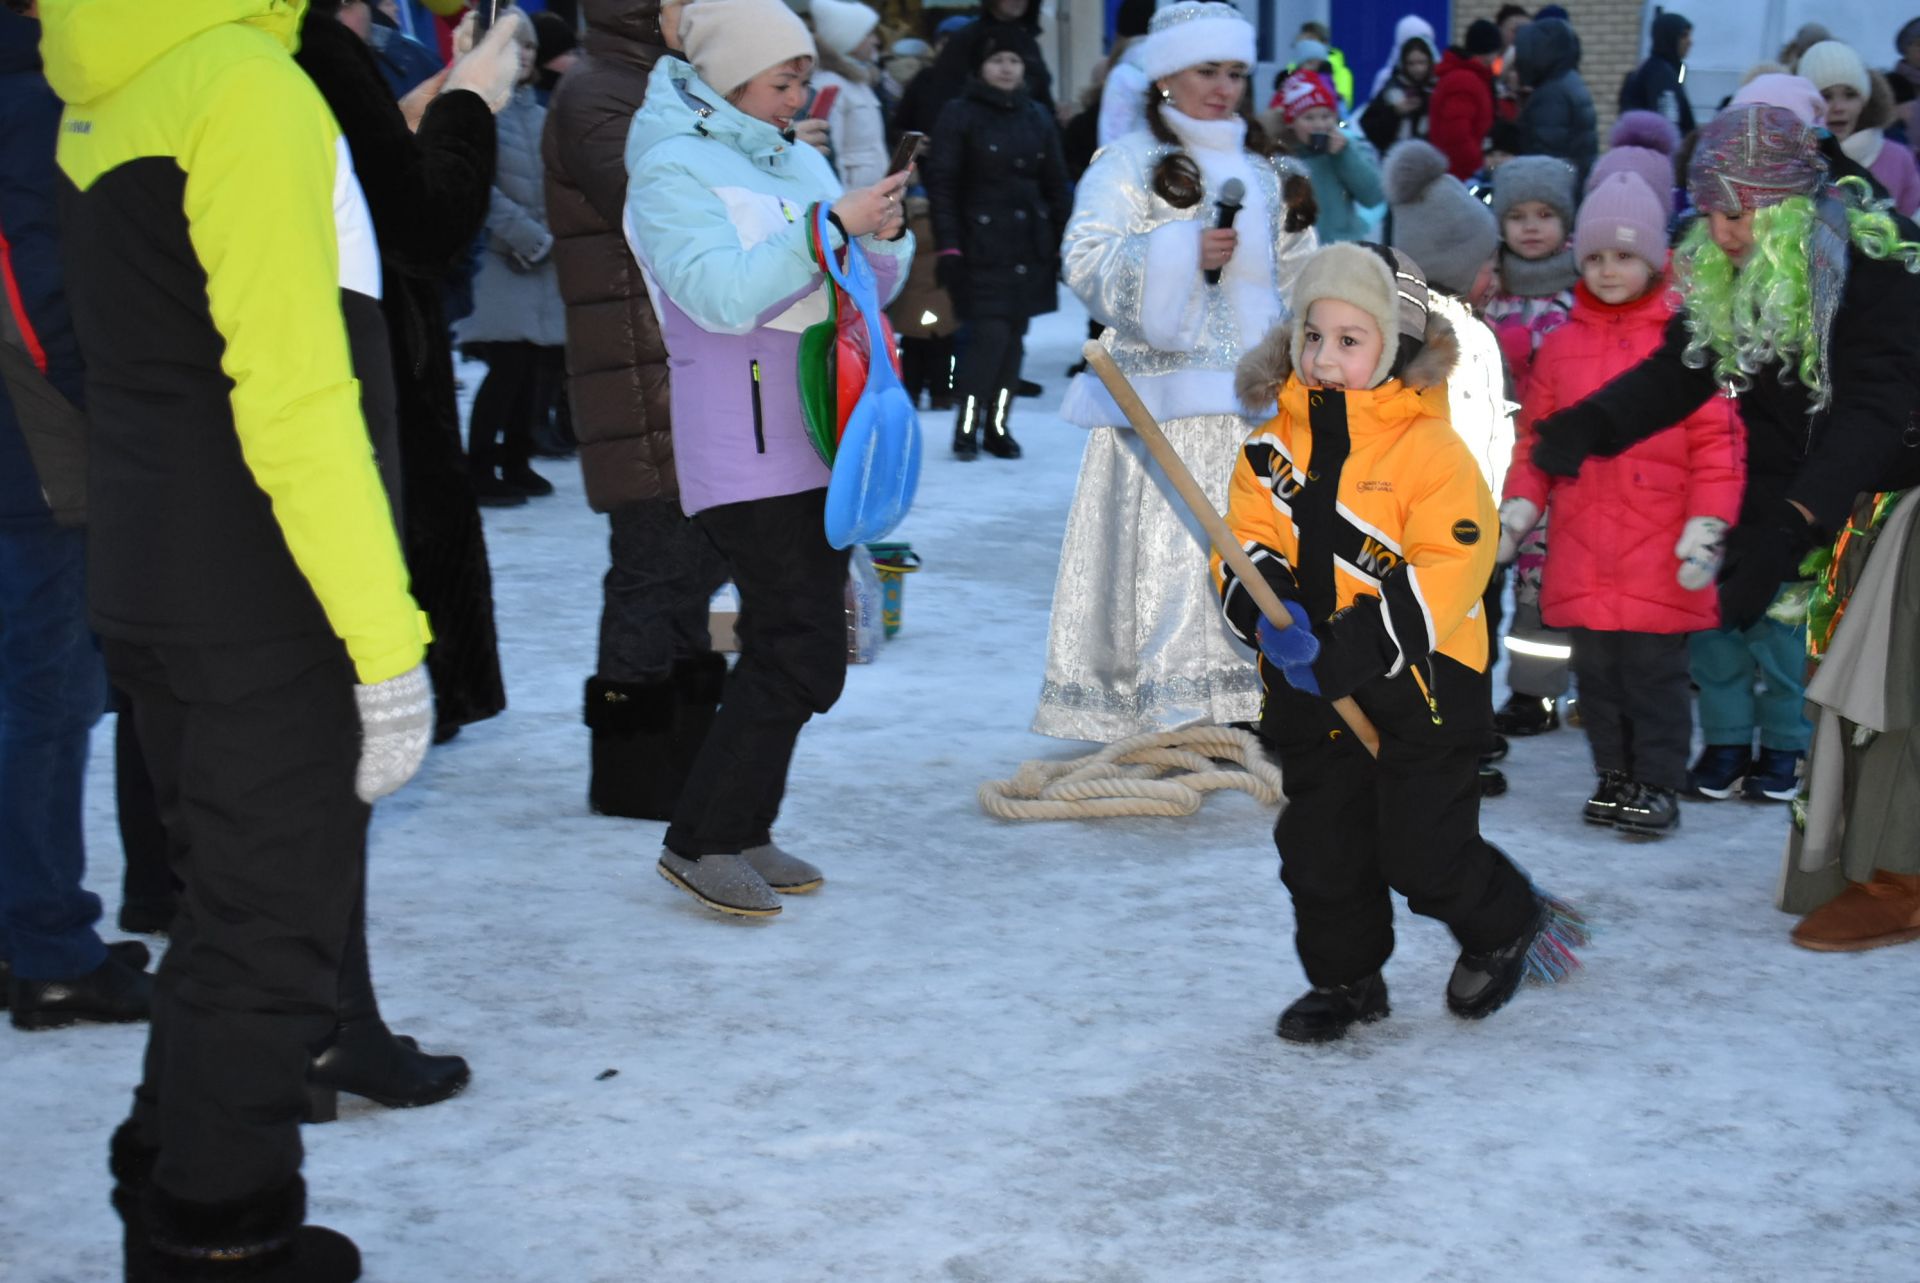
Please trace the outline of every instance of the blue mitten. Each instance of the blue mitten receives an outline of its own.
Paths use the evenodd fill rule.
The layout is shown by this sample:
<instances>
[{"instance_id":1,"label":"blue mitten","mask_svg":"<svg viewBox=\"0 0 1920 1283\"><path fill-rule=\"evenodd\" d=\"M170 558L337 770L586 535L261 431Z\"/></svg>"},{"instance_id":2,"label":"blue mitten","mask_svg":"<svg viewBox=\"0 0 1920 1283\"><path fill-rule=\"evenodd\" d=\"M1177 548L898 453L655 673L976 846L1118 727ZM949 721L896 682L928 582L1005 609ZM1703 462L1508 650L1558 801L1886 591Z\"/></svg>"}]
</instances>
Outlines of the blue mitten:
<instances>
[{"instance_id":1,"label":"blue mitten","mask_svg":"<svg viewBox=\"0 0 1920 1283\"><path fill-rule=\"evenodd\" d=\"M1293 626L1281 629L1263 616L1258 620L1257 635L1262 653L1271 663L1283 669L1309 665L1318 657L1320 647L1305 609L1297 601L1283 600Z\"/></svg>"}]
</instances>

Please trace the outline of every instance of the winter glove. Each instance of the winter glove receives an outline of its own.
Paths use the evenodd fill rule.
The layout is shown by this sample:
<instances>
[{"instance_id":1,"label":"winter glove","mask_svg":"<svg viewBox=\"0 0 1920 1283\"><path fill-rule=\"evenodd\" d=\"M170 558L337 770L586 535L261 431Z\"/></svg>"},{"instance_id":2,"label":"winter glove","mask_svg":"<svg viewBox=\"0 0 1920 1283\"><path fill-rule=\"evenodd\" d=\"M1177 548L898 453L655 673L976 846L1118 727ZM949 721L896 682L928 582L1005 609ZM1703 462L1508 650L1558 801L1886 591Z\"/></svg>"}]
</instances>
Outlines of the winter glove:
<instances>
[{"instance_id":1,"label":"winter glove","mask_svg":"<svg viewBox=\"0 0 1920 1283\"><path fill-rule=\"evenodd\" d=\"M531 272L549 257L555 240L550 232L542 232L539 241L531 251L524 253L520 251L508 249L508 258L509 264L516 272L523 273Z\"/></svg>"},{"instance_id":2,"label":"winter glove","mask_svg":"<svg viewBox=\"0 0 1920 1283\"><path fill-rule=\"evenodd\" d=\"M1718 574L1721 627L1741 631L1759 621L1783 583L1799 578L1798 565L1815 541L1815 530L1799 511L1785 500L1779 500L1764 520L1737 525L1725 533L1722 563Z\"/></svg>"},{"instance_id":3,"label":"winter glove","mask_svg":"<svg viewBox=\"0 0 1920 1283\"><path fill-rule=\"evenodd\" d=\"M1728 523L1716 517L1695 517L1688 519L1673 552L1681 563L1676 573L1678 584L1689 591L1705 588L1713 583L1722 560L1723 542Z\"/></svg>"},{"instance_id":4,"label":"winter glove","mask_svg":"<svg viewBox=\"0 0 1920 1283\"><path fill-rule=\"evenodd\" d=\"M362 728L362 748L355 781L356 794L368 804L399 789L417 772L429 748L433 727L433 703L426 668L420 664L400 675L371 685L356 685L354 691Z\"/></svg>"},{"instance_id":5,"label":"winter glove","mask_svg":"<svg viewBox=\"0 0 1920 1283\"><path fill-rule=\"evenodd\" d=\"M1577 405L1540 419L1534 426L1536 440L1531 453L1532 463L1542 471L1552 476L1573 477L1577 475L1583 462L1595 453L1602 426L1596 415Z\"/></svg>"},{"instance_id":6,"label":"winter glove","mask_svg":"<svg viewBox=\"0 0 1920 1283\"><path fill-rule=\"evenodd\" d=\"M504 10L485 35L469 52L457 58L445 80L446 93L464 89L476 93L495 114L507 105L521 76L521 56L517 29L528 20L519 9ZM461 23L471 41L470 17ZM461 42L456 31L456 50Z\"/></svg>"},{"instance_id":7,"label":"winter glove","mask_svg":"<svg viewBox=\"0 0 1920 1283\"><path fill-rule=\"evenodd\" d=\"M1291 621L1291 626L1281 629L1263 615L1258 621L1256 630L1261 652L1272 663L1282 668L1311 664L1319 655L1320 645L1312 630L1312 624L1303 606L1295 601L1284 599L1283 604Z\"/></svg>"},{"instance_id":8,"label":"winter glove","mask_svg":"<svg viewBox=\"0 0 1920 1283\"><path fill-rule=\"evenodd\" d=\"M1496 555L1496 565L1507 566L1517 559L1520 544L1537 525L1541 514L1539 507L1526 498L1516 496L1503 501L1499 510L1501 532Z\"/></svg>"}]
</instances>

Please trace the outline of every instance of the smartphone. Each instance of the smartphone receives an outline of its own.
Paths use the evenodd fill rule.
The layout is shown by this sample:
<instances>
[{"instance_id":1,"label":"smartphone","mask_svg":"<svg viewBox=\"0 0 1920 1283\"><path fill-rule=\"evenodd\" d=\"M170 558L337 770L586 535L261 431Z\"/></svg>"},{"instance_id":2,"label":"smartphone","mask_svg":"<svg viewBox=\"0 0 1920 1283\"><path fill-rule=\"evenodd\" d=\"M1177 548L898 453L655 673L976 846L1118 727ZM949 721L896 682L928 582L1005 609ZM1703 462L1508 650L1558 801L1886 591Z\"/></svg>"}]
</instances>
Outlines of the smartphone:
<instances>
[{"instance_id":1,"label":"smartphone","mask_svg":"<svg viewBox=\"0 0 1920 1283\"><path fill-rule=\"evenodd\" d=\"M1316 154L1328 152L1330 145L1330 134L1317 132L1309 135L1308 144L1308 151Z\"/></svg>"},{"instance_id":2,"label":"smartphone","mask_svg":"<svg viewBox=\"0 0 1920 1283\"><path fill-rule=\"evenodd\" d=\"M927 136L923 132L910 131L903 134L892 155L887 172L890 175L905 171L912 163L916 154Z\"/></svg>"},{"instance_id":3,"label":"smartphone","mask_svg":"<svg viewBox=\"0 0 1920 1283\"><path fill-rule=\"evenodd\" d=\"M816 91L810 96L805 109L794 119L798 120L813 119L828 119L841 88L837 85L829 85L824 88Z\"/></svg>"},{"instance_id":4,"label":"smartphone","mask_svg":"<svg viewBox=\"0 0 1920 1283\"><path fill-rule=\"evenodd\" d=\"M484 35L495 24L501 4L501 0L475 0L474 9L475 16L474 29L475 40Z\"/></svg>"}]
</instances>

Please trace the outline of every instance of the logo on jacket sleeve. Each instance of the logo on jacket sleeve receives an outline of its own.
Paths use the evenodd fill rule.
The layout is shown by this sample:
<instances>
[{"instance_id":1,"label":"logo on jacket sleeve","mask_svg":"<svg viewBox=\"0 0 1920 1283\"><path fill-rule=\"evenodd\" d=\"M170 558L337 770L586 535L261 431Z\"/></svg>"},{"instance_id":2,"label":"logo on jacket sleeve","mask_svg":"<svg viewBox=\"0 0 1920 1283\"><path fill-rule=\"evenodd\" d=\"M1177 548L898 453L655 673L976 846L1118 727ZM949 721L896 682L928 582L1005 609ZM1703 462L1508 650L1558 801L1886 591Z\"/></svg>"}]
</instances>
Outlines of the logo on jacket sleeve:
<instances>
[{"instance_id":1,"label":"logo on jacket sleeve","mask_svg":"<svg viewBox=\"0 0 1920 1283\"><path fill-rule=\"evenodd\" d=\"M1481 537L1481 530L1477 523L1469 519L1461 519L1452 526L1452 536L1456 542L1462 545L1469 546L1476 544Z\"/></svg>"}]
</instances>

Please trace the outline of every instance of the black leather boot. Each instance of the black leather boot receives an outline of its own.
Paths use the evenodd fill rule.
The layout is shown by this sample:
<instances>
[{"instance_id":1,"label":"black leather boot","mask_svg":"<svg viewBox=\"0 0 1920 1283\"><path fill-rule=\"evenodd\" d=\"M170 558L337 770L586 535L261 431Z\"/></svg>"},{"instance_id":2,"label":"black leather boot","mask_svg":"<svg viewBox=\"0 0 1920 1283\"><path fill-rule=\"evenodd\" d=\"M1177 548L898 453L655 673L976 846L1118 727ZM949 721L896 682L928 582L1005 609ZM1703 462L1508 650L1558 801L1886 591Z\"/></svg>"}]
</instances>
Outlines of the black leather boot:
<instances>
[{"instance_id":1,"label":"black leather boot","mask_svg":"<svg viewBox=\"0 0 1920 1283\"><path fill-rule=\"evenodd\" d=\"M148 1019L153 989L153 975L143 969L149 956L144 944L123 941L119 947L109 946L104 961L87 975L69 979L31 980L9 975L7 982L7 1002L13 1027L25 1031L41 1031L61 1028L81 1021L125 1023Z\"/></svg>"},{"instance_id":2,"label":"black leather boot","mask_svg":"<svg viewBox=\"0 0 1920 1283\"><path fill-rule=\"evenodd\" d=\"M311 1060L304 1122L323 1123L337 1120L339 1092L361 1096L387 1108L412 1108L435 1104L458 1094L470 1082L471 1068L461 1056L423 1053L414 1039L394 1034L378 1015L339 1022L329 1045Z\"/></svg>"},{"instance_id":3,"label":"black leather boot","mask_svg":"<svg viewBox=\"0 0 1920 1283\"><path fill-rule=\"evenodd\" d=\"M1380 974L1376 973L1351 984L1331 987L1315 987L1292 1004L1279 1018L1276 1033L1285 1040L1303 1043L1329 1042L1342 1038L1354 1023L1376 1021L1390 1015L1387 989Z\"/></svg>"},{"instance_id":4,"label":"black leather boot","mask_svg":"<svg viewBox=\"0 0 1920 1283\"><path fill-rule=\"evenodd\" d=\"M355 1283L361 1275L360 1252L349 1238L333 1230L305 1224L306 1194L303 1178L296 1175L284 1186L242 1199L216 1204L194 1203L172 1197L156 1185L147 1184L139 1203L140 1234L129 1239L125 1277L132 1283L221 1283L225 1280L246 1280L250 1283Z\"/></svg>"},{"instance_id":5,"label":"black leather boot","mask_svg":"<svg viewBox=\"0 0 1920 1283\"><path fill-rule=\"evenodd\" d=\"M678 708L678 685L671 679L646 683L612 682L596 677L586 681L584 719L592 735L589 804L594 813L627 818L670 821L684 778L684 767L676 773L673 736Z\"/></svg>"}]
</instances>

